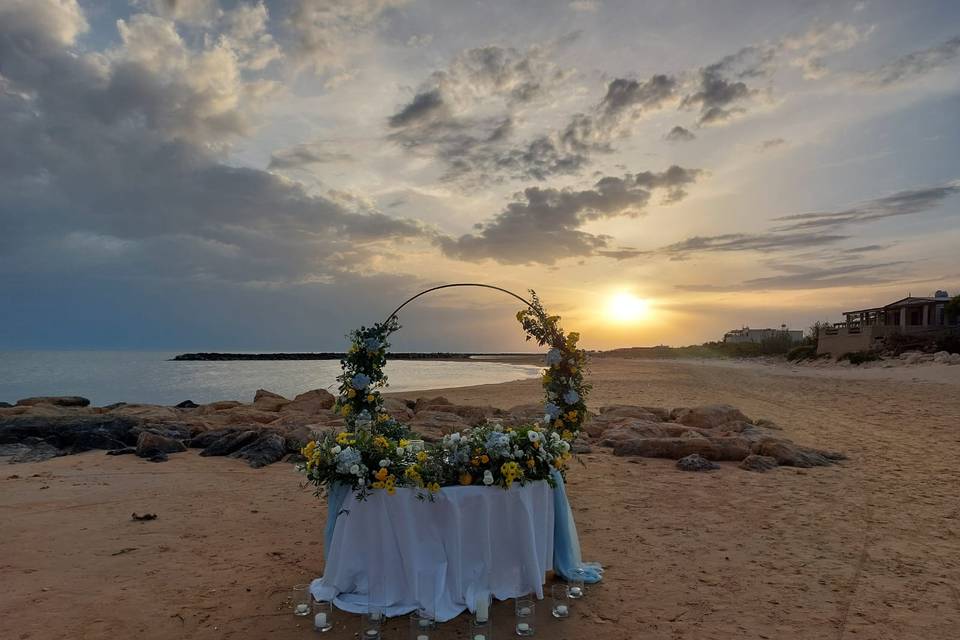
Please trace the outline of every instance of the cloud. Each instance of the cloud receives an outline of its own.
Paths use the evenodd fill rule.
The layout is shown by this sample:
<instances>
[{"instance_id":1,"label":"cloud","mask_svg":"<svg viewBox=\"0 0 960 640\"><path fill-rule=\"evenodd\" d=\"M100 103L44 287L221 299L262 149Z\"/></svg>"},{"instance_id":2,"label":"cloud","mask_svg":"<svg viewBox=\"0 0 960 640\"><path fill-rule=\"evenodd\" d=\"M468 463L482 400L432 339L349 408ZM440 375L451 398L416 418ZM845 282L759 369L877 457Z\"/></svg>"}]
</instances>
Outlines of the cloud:
<instances>
[{"instance_id":1,"label":"cloud","mask_svg":"<svg viewBox=\"0 0 960 640\"><path fill-rule=\"evenodd\" d=\"M948 66L960 57L960 36L955 36L933 47L912 52L903 56L864 75L863 80L870 85L883 88L910 81L944 67Z\"/></svg>"},{"instance_id":2,"label":"cloud","mask_svg":"<svg viewBox=\"0 0 960 640\"><path fill-rule=\"evenodd\" d=\"M353 156L344 152L329 150L327 142L320 142L306 143L273 152L267 169L279 170L303 167L314 164L320 164L336 162L347 162L353 160Z\"/></svg>"},{"instance_id":3,"label":"cloud","mask_svg":"<svg viewBox=\"0 0 960 640\"><path fill-rule=\"evenodd\" d=\"M784 145L788 142L785 139L780 137L768 139L762 141L758 146L757 150L761 152Z\"/></svg>"},{"instance_id":4,"label":"cloud","mask_svg":"<svg viewBox=\"0 0 960 640\"><path fill-rule=\"evenodd\" d=\"M803 213L779 217L773 220L786 223L776 228L783 231L833 228L853 224L865 223L892 217L918 214L930 210L951 196L960 194L960 180L938 186L900 191L890 195L866 201L848 209L835 211Z\"/></svg>"},{"instance_id":5,"label":"cloud","mask_svg":"<svg viewBox=\"0 0 960 640\"><path fill-rule=\"evenodd\" d=\"M222 151L252 128L259 102L265 95L259 82L240 73L237 53L223 40L188 46L171 20L142 13L117 23L120 44L104 52L85 54L73 51L74 40L86 24L76 3L62 0L0 5L0 55L3 77L0 95L0 222L7 231L0 240L0 270L45 271L59 264L67 251L75 275L102 268L107 262L130 278L173 278L286 283L322 278L359 266L377 244L432 237L424 225L307 192L300 184L263 170L226 165Z\"/></svg>"},{"instance_id":6,"label":"cloud","mask_svg":"<svg viewBox=\"0 0 960 640\"><path fill-rule=\"evenodd\" d=\"M695 134L684 127L677 125L672 128L664 137L664 139L670 142L688 142L693 140L697 137Z\"/></svg>"},{"instance_id":7,"label":"cloud","mask_svg":"<svg viewBox=\"0 0 960 640\"><path fill-rule=\"evenodd\" d=\"M464 235L458 238L440 237L437 241L444 254L455 259L474 261L490 259L506 264L552 264L565 258L595 255L607 248L610 240L608 236L591 234L580 230L587 222L607 218L642 215L655 190L665 192L664 203L676 202L685 196L685 188L697 180L700 170L673 166L661 173L644 172L621 177L605 177L596 182L592 189L580 190L528 187L518 200L510 204L489 222L477 224L477 233Z\"/></svg>"},{"instance_id":8,"label":"cloud","mask_svg":"<svg viewBox=\"0 0 960 640\"><path fill-rule=\"evenodd\" d=\"M761 233L753 234L739 233L723 234L715 236L693 236L661 248L657 252L671 256L675 259L683 259L691 255L708 252L732 252L745 251L774 252L791 249L817 247L828 243L832 243L847 239L848 236L811 232L809 233Z\"/></svg>"},{"instance_id":9,"label":"cloud","mask_svg":"<svg viewBox=\"0 0 960 640\"><path fill-rule=\"evenodd\" d=\"M736 284L724 285L700 284L684 284L676 285L677 289L686 291L709 292L793 290L803 290L855 286L859 287L897 282L902 278L902 266L910 263L901 261L874 263L851 264L835 267L823 268L798 266L792 273L749 279Z\"/></svg>"}]
</instances>

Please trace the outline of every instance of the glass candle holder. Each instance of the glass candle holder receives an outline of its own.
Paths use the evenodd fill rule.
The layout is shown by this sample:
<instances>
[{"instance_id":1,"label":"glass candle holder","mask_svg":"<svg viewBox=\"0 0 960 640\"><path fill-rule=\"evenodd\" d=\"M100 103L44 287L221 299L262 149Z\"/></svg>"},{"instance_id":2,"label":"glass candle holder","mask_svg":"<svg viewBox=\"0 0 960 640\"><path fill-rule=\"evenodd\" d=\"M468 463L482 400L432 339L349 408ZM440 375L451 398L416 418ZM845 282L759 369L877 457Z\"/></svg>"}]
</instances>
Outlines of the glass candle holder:
<instances>
[{"instance_id":1,"label":"glass candle holder","mask_svg":"<svg viewBox=\"0 0 960 640\"><path fill-rule=\"evenodd\" d=\"M333 606L331 602L327 601L323 601L313 600L312 607L313 621L315 630L321 632L327 632L333 628Z\"/></svg>"},{"instance_id":2,"label":"glass candle holder","mask_svg":"<svg viewBox=\"0 0 960 640\"><path fill-rule=\"evenodd\" d=\"M490 593L477 597L475 604L475 610L473 620L475 622L479 625L483 625L489 623L490 617L491 597Z\"/></svg>"},{"instance_id":3,"label":"glass candle holder","mask_svg":"<svg viewBox=\"0 0 960 640\"><path fill-rule=\"evenodd\" d=\"M515 616L516 618L515 629L517 636L532 636L535 632L535 602L532 595L528 594L515 599Z\"/></svg>"},{"instance_id":4,"label":"glass candle holder","mask_svg":"<svg viewBox=\"0 0 960 640\"><path fill-rule=\"evenodd\" d=\"M551 597L552 603L551 612L552 616L559 619L566 619L570 614L569 585L561 583L556 583L551 586Z\"/></svg>"},{"instance_id":5,"label":"glass candle holder","mask_svg":"<svg viewBox=\"0 0 960 640\"><path fill-rule=\"evenodd\" d=\"M383 611L378 607L370 607L367 612L361 616L361 621L360 640L380 640L381 634L381 630L384 619Z\"/></svg>"},{"instance_id":6,"label":"glass candle holder","mask_svg":"<svg viewBox=\"0 0 960 640\"><path fill-rule=\"evenodd\" d=\"M471 620L468 640L491 640L492 636L492 627L489 619L485 622L480 622L474 618Z\"/></svg>"},{"instance_id":7,"label":"glass candle holder","mask_svg":"<svg viewBox=\"0 0 960 640\"><path fill-rule=\"evenodd\" d=\"M435 627L435 620L426 611L420 609L410 615L410 640L430 640Z\"/></svg>"},{"instance_id":8,"label":"glass candle holder","mask_svg":"<svg viewBox=\"0 0 960 640\"><path fill-rule=\"evenodd\" d=\"M584 574L582 570L577 570L568 582L569 591L568 592L568 597L572 599L581 599L585 594L585 589Z\"/></svg>"},{"instance_id":9,"label":"glass candle holder","mask_svg":"<svg viewBox=\"0 0 960 640\"><path fill-rule=\"evenodd\" d=\"M311 603L312 599L309 590L309 585L297 585L293 587L292 608L294 615L305 617L310 615L311 611Z\"/></svg>"}]
</instances>

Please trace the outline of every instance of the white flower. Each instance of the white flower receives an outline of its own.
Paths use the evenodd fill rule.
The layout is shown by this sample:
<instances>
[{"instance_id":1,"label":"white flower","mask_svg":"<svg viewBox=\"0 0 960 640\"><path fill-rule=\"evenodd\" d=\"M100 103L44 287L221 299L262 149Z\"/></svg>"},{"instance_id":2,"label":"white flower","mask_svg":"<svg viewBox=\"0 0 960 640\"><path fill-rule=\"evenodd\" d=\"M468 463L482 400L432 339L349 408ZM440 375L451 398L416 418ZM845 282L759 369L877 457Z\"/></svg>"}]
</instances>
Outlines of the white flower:
<instances>
[{"instance_id":1,"label":"white flower","mask_svg":"<svg viewBox=\"0 0 960 640\"><path fill-rule=\"evenodd\" d=\"M342 449L339 445L335 446L331 448L331 453L335 455L340 453Z\"/></svg>"},{"instance_id":2,"label":"white flower","mask_svg":"<svg viewBox=\"0 0 960 640\"><path fill-rule=\"evenodd\" d=\"M383 468L391 466L390 465L390 461L387 459L383 459L379 461L379 466Z\"/></svg>"},{"instance_id":3,"label":"white flower","mask_svg":"<svg viewBox=\"0 0 960 640\"><path fill-rule=\"evenodd\" d=\"M530 430L527 435L531 443L535 443L539 441L540 437L540 433Z\"/></svg>"},{"instance_id":4,"label":"white flower","mask_svg":"<svg viewBox=\"0 0 960 640\"><path fill-rule=\"evenodd\" d=\"M483 483L488 486L493 484L494 478L490 470L485 470L483 478Z\"/></svg>"},{"instance_id":5,"label":"white flower","mask_svg":"<svg viewBox=\"0 0 960 640\"><path fill-rule=\"evenodd\" d=\"M554 443L561 441L561 437L559 433L555 431L554 430L551 434L551 438Z\"/></svg>"},{"instance_id":6,"label":"white flower","mask_svg":"<svg viewBox=\"0 0 960 640\"><path fill-rule=\"evenodd\" d=\"M451 434L450 438L453 443L455 444L460 442L461 438L461 434L458 432Z\"/></svg>"},{"instance_id":7,"label":"white flower","mask_svg":"<svg viewBox=\"0 0 960 640\"><path fill-rule=\"evenodd\" d=\"M564 453L568 452L570 449L570 445L567 441L562 441L560 445Z\"/></svg>"},{"instance_id":8,"label":"white flower","mask_svg":"<svg viewBox=\"0 0 960 640\"><path fill-rule=\"evenodd\" d=\"M397 447L396 450L397 455L399 456L403 456L405 451L404 447Z\"/></svg>"},{"instance_id":9,"label":"white flower","mask_svg":"<svg viewBox=\"0 0 960 640\"><path fill-rule=\"evenodd\" d=\"M353 475L360 475L360 469L359 465L355 464L350 466L349 472Z\"/></svg>"},{"instance_id":10,"label":"white flower","mask_svg":"<svg viewBox=\"0 0 960 640\"><path fill-rule=\"evenodd\" d=\"M551 418L550 414L544 414L543 421L544 424L548 424L552 422L552 418Z\"/></svg>"}]
</instances>

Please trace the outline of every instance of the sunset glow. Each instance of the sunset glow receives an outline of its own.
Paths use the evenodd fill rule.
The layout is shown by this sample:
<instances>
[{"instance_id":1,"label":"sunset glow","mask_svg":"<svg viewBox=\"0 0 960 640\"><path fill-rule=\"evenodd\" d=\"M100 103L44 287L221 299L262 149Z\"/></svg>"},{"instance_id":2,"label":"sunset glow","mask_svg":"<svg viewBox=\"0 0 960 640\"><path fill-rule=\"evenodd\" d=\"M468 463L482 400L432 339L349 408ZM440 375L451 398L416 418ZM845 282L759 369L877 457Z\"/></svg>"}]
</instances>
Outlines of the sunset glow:
<instances>
[{"instance_id":1,"label":"sunset glow","mask_svg":"<svg viewBox=\"0 0 960 640\"><path fill-rule=\"evenodd\" d=\"M649 315L650 309L649 301L637 297L630 293L619 293L611 298L608 304L606 312L609 320L618 323L633 323L643 320Z\"/></svg>"}]
</instances>

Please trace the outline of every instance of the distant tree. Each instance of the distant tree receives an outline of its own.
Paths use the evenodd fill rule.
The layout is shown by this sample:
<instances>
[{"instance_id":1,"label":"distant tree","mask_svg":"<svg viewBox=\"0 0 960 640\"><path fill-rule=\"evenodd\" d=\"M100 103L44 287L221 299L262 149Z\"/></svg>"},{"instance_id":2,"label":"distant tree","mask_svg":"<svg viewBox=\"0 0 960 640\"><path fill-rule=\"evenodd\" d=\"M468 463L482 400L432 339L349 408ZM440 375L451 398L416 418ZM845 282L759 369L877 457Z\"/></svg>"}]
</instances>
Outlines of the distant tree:
<instances>
[{"instance_id":1,"label":"distant tree","mask_svg":"<svg viewBox=\"0 0 960 640\"><path fill-rule=\"evenodd\" d=\"M830 323L826 321L815 321L807 330L807 335L805 341L809 344L817 344L819 337L823 330L829 327Z\"/></svg>"},{"instance_id":2,"label":"distant tree","mask_svg":"<svg viewBox=\"0 0 960 640\"><path fill-rule=\"evenodd\" d=\"M956 322L958 317L960 317L960 294L952 298L945 306L945 313L947 318L950 323Z\"/></svg>"}]
</instances>

